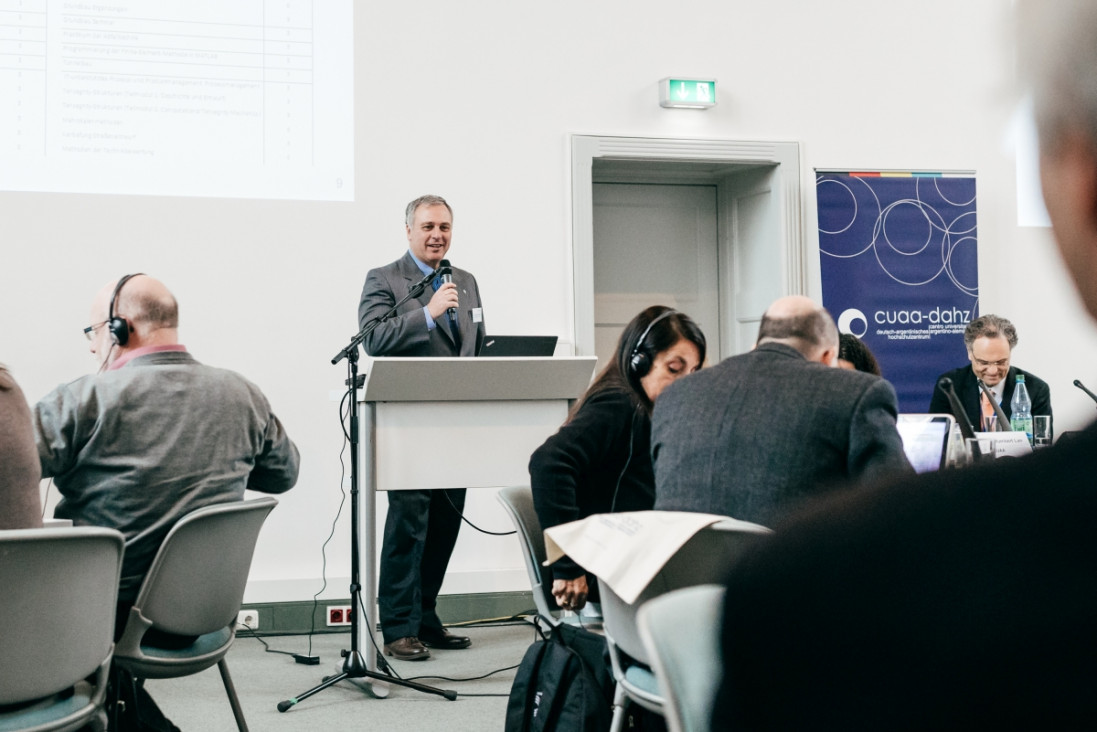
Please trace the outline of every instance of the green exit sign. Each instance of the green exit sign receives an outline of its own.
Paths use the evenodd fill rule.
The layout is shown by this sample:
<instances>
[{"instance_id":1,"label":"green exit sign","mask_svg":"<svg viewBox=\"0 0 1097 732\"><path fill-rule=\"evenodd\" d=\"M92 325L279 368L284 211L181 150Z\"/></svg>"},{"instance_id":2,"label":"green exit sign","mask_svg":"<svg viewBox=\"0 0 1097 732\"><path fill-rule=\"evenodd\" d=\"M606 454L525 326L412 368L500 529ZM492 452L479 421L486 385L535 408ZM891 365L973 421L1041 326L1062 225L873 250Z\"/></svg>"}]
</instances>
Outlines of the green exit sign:
<instances>
[{"instance_id":1,"label":"green exit sign","mask_svg":"<svg viewBox=\"0 0 1097 732\"><path fill-rule=\"evenodd\" d=\"M702 109L716 106L716 79L693 79L668 77L660 81L660 105L669 108L691 108Z\"/></svg>"}]
</instances>

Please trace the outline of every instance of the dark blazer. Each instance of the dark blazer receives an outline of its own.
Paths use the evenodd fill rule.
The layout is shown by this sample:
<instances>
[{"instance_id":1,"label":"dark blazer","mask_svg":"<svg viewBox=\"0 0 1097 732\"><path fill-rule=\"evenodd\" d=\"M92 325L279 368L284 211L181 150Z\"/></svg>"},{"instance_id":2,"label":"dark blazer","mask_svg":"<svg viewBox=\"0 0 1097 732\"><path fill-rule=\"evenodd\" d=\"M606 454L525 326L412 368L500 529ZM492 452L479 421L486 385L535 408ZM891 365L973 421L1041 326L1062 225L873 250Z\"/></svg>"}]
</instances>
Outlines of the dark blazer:
<instances>
[{"instance_id":1,"label":"dark blazer","mask_svg":"<svg viewBox=\"0 0 1097 732\"><path fill-rule=\"evenodd\" d=\"M725 515L766 525L798 502L840 485L912 472L896 429L897 405L894 389L887 381L870 374L829 367L810 361L789 345L769 343L672 383L655 402L652 427L652 451L656 482L656 509L694 511Z\"/></svg>"},{"instance_id":2,"label":"dark blazer","mask_svg":"<svg viewBox=\"0 0 1097 732\"><path fill-rule=\"evenodd\" d=\"M862 730L1089 729L1097 718L1097 571L1097 492L1094 477L1097 428L1091 427L1072 440L1022 458L999 459L986 467L951 470L835 496L783 525L748 551L730 575L723 627L724 678L716 696L712 729L775 730Z\"/></svg>"},{"instance_id":3,"label":"dark blazer","mask_svg":"<svg viewBox=\"0 0 1097 732\"><path fill-rule=\"evenodd\" d=\"M461 338L460 350L456 346L445 315L437 319L435 329L428 330L423 309L431 300L434 290L429 284L418 298L413 298L400 307L396 315L380 325L363 342L366 354L374 356L430 357L475 356L481 351L486 332L477 282L472 273L453 267L453 280L459 291L458 321ZM358 312L360 330L373 318L379 317L410 292L411 288L424 277L409 251L394 263L368 271L364 284Z\"/></svg>"},{"instance_id":4,"label":"dark blazer","mask_svg":"<svg viewBox=\"0 0 1097 732\"><path fill-rule=\"evenodd\" d=\"M601 513L649 510L654 506L655 494L650 452L650 418L631 391L623 385L603 389L587 397L573 417L532 454L529 466L534 506L543 529ZM574 579L584 574L584 570L565 556L551 566L554 578Z\"/></svg>"},{"instance_id":5,"label":"dark blazer","mask_svg":"<svg viewBox=\"0 0 1097 732\"><path fill-rule=\"evenodd\" d=\"M981 391L978 386L976 376L969 364L940 375L936 380L928 412L951 414L952 412L946 393L939 385L941 378L948 377L953 381L955 393L963 406L973 427L978 432L981 428L981 420L982 412L980 400ZM1027 389L1032 402L1032 414L1053 416L1050 398L1050 389L1047 383L1029 372L1011 366L1006 376L1001 406L1007 418L1011 417L1011 400L1015 390L1017 374L1024 374Z\"/></svg>"}]
</instances>

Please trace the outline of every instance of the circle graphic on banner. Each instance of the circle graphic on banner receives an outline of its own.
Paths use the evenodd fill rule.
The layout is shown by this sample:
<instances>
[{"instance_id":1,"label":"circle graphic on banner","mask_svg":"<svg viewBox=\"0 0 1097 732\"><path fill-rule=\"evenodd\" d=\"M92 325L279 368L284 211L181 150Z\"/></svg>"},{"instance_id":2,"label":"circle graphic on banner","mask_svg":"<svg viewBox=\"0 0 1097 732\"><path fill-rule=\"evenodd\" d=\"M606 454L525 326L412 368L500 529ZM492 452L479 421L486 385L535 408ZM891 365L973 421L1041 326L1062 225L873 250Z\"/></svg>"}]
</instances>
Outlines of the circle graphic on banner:
<instances>
[{"instance_id":1,"label":"circle graphic on banner","mask_svg":"<svg viewBox=\"0 0 1097 732\"><path fill-rule=\"evenodd\" d=\"M863 312L855 308L850 308L842 312L839 317L837 325L840 333L848 333L860 338L864 337L868 329L868 324L867 319ZM860 331L858 332L853 329L853 324L860 320Z\"/></svg>"}]
</instances>

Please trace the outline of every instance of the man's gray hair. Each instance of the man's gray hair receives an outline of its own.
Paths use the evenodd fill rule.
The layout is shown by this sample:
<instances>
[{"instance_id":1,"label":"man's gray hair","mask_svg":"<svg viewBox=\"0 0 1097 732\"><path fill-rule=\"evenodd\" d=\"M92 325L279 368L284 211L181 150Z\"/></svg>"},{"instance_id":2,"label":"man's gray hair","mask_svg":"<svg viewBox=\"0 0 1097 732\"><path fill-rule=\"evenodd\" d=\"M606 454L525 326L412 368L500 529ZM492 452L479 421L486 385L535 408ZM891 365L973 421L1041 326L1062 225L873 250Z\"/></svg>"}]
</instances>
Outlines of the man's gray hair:
<instances>
[{"instance_id":1,"label":"man's gray hair","mask_svg":"<svg viewBox=\"0 0 1097 732\"><path fill-rule=\"evenodd\" d=\"M164 328L178 328L179 317L177 300L170 293L163 297L159 297L146 291L128 292L124 289L119 293L116 312L134 322L144 322L149 324L152 330Z\"/></svg>"},{"instance_id":2,"label":"man's gray hair","mask_svg":"<svg viewBox=\"0 0 1097 732\"><path fill-rule=\"evenodd\" d=\"M1097 148L1097 25L1097 4L1090 0L1029 0L1020 5L1017 14L1020 40L1021 66L1033 91L1034 109L1042 148L1050 153L1067 128L1076 127L1087 134L1090 144Z\"/></svg>"},{"instance_id":3,"label":"man's gray hair","mask_svg":"<svg viewBox=\"0 0 1097 732\"><path fill-rule=\"evenodd\" d=\"M1007 341L1011 350L1015 347L1018 341L1018 337L1015 326L1008 319L992 314L987 314L973 320L965 327L964 334L965 347L970 351L975 340L981 337L993 338L1004 337Z\"/></svg>"},{"instance_id":4,"label":"man's gray hair","mask_svg":"<svg viewBox=\"0 0 1097 732\"><path fill-rule=\"evenodd\" d=\"M427 194L419 197L409 203L406 208L406 226L410 229L413 223L415 211L421 206L444 205L450 213L452 219L453 213L452 209L445 199L440 196Z\"/></svg>"},{"instance_id":5,"label":"man's gray hair","mask_svg":"<svg viewBox=\"0 0 1097 732\"><path fill-rule=\"evenodd\" d=\"M767 342L781 342L792 346L809 358L818 350L837 346L839 338L837 327L826 309L820 307L810 312L790 317L776 318L764 313L760 324L757 345Z\"/></svg>"}]
</instances>

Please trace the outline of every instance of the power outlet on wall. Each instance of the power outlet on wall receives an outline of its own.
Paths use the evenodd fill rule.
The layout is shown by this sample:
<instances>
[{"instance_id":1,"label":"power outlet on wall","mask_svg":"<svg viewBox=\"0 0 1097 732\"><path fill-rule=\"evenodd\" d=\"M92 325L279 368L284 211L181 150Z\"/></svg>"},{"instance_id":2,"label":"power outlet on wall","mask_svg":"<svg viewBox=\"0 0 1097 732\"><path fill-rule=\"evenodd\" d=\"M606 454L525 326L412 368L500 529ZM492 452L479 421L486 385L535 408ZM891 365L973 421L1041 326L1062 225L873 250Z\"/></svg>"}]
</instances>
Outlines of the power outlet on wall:
<instances>
[{"instance_id":1,"label":"power outlet on wall","mask_svg":"<svg viewBox=\"0 0 1097 732\"><path fill-rule=\"evenodd\" d=\"M240 610L237 617L236 628L237 631L250 629L251 630L259 630L259 614L257 610L251 610Z\"/></svg>"},{"instance_id":2,"label":"power outlet on wall","mask_svg":"<svg viewBox=\"0 0 1097 732\"><path fill-rule=\"evenodd\" d=\"M352 606L344 606L327 606L326 611L326 622L327 626L347 626L351 624L352 614Z\"/></svg>"}]
</instances>

